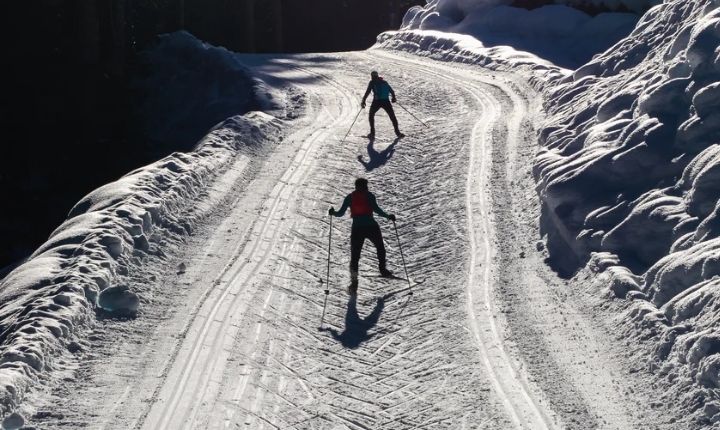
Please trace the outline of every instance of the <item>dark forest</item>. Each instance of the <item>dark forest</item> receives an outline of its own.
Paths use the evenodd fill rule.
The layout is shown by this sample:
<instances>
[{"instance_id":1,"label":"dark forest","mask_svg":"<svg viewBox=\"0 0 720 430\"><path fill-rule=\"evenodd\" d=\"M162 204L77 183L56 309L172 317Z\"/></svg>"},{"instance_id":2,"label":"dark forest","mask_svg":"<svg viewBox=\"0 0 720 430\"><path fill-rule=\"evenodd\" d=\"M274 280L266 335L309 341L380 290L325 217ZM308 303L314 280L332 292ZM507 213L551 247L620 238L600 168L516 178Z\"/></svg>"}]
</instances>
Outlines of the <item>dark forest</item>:
<instances>
[{"instance_id":1,"label":"dark forest","mask_svg":"<svg viewBox=\"0 0 720 430\"><path fill-rule=\"evenodd\" d=\"M0 225L0 275L27 256L63 221L72 205L88 192L166 154L135 132L131 118L134 96L127 86L137 72L137 54L152 43L159 34L185 29L206 42L240 52L270 53L327 52L365 49L373 44L378 33L398 27L406 10L414 4L425 4L422 0L40 0L29 2L6 2L1 7L2 23L5 34L3 96L0 105L0 117L3 133L3 154L0 158L0 185L3 201L7 202Z\"/></svg>"}]
</instances>

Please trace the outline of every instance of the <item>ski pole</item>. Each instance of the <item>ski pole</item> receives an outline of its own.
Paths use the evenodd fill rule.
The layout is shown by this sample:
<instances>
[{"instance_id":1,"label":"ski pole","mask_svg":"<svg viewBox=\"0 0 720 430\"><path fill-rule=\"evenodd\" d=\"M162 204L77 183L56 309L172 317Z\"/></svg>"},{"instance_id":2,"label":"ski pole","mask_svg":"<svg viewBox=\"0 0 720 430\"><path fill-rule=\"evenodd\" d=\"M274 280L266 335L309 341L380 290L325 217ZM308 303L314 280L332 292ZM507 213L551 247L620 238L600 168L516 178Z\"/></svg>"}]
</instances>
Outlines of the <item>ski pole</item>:
<instances>
[{"instance_id":1,"label":"ski pole","mask_svg":"<svg viewBox=\"0 0 720 430\"><path fill-rule=\"evenodd\" d=\"M330 229L329 234L328 257L327 274L326 281L325 296L322 315L321 320L320 329L323 325L327 302L329 294L329 289L330 285L329 282L330 270L331 250L332 228L332 220L334 216L330 215Z\"/></svg>"},{"instance_id":2,"label":"ski pole","mask_svg":"<svg viewBox=\"0 0 720 430\"><path fill-rule=\"evenodd\" d=\"M427 124L418 118L413 114L406 108L401 104L399 102L395 102L403 109L416 120L425 126L425 127L430 128Z\"/></svg>"},{"instance_id":3,"label":"ski pole","mask_svg":"<svg viewBox=\"0 0 720 430\"><path fill-rule=\"evenodd\" d=\"M345 141L353 127L358 118L360 113L362 112L363 108L361 108L358 112L349 129L345 136L341 141L341 145Z\"/></svg>"},{"instance_id":4,"label":"ski pole","mask_svg":"<svg viewBox=\"0 0 720 430\"><path fill-rule=\"evenodd\" d=\"M413 295L412 286L409 277L406 264L405 262L399 235L395 221L393 219L393 223L397 239L400 252L403 265L406 276L407 282L408 280L409 291L409 295Z\"/></svg>"}]
</instances>

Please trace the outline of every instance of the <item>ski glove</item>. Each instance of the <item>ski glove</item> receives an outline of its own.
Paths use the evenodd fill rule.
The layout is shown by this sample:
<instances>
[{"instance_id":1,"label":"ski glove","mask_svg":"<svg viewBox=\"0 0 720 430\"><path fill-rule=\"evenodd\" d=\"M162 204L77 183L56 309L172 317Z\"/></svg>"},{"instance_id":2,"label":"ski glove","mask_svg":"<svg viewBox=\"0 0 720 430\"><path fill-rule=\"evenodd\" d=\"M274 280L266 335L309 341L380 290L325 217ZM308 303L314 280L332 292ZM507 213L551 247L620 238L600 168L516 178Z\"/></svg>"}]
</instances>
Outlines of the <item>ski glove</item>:
<instances>
[{"instance_id":1,"label":"ski glove","mask_svg":"<svg viewBox=\"0 0 720 430\"><path fill-rule=\"evenodd\" d=\"M390 214L388 217L388 219L394 222L395 220L396 222L396 216L394 214Z\"/></svg>"},{"instance_id":2,"label":"ski glove","mask_svg":"<svg viewBox=\"0 0 720 430\"><path fill-rule=\"evenodd\" d=\"M363 110L366 106L366 103L367 102L363 101L361 103L361 107Z\"/></svg>"},{"instance_id":3,"label":"ski glove","mask_svg":"<svg viewBox=\"0 0 720 430\"><path fill-rule=\"evenodd\" d=\"M329 215L331 216L335 215L335 211L334 207L331 207L328 212Z\"/></svg>"},{"instance_id":4,"label":"ski glove","mask_svg":"<svg viewBox=\"0 0 720 430\"><path fill-rule=\"evenodd\" d=\"M396 103L397 101L396 97L392 97L392 103Z\"/></svg>"}]
</instances>

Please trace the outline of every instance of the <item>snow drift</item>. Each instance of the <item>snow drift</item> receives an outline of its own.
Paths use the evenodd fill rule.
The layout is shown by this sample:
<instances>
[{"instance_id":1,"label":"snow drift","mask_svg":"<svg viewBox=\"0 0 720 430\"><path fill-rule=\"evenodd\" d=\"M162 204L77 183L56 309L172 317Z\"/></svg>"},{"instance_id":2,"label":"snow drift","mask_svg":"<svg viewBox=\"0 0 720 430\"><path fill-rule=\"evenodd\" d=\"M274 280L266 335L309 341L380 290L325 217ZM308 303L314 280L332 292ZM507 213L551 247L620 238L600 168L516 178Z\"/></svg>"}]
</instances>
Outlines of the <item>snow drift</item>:
<instances>
[{"instance_id":1,"label":"snow drift","mask_svg":"<svg viewBox=\"0 0 720 430\"><path fill-rule=\"evenodd\" d=\"M189 150L203 137L212 126L229 117L261 108L257 90L262 83L252 78L249 72L231 51L204 43L189 33L182 31L159 36L157 42L139 55L139 71L133 81L133 89L136 94L135 120L144 139L148 140L156 152L163 150Z\"/></svg>"},{"instance_id":2,"label":"snow drift","mask_svg":"<svg viewBox=\"0 0 720 430\"><path fill-rule=\"evenodd\" d=\"M698 423L720 422L719 405L709 400L717 397L720 384L720 185L720 13L717 2L709 0L683 1L670 1L647 12L631 35L575 72L548 92L548 120L540 135L542 147L534 170L544 205L549 243L555 261L576 262L577 266L560 268L572 271L592 255L592 266L602 273L616 295L634 300L626 315L654 350L654 367L664 376L669 392L681 397L687 408L704 411L697 417Z\"/></svg>"},{"instance_id":3,"label":"snow drift","mask_svg":"<svg viewBox=\"0 0 720 430\"><path fill-rule=\"evenodd\" d=\"M140 293L129 288L123 281L143 257L165 258L163 244L189 234L209 208L203 201L209 186L237 156L250 157L278 135L278 120L259 111L243 115L232 116L214 127L190 153L175 153L94 191L79 201L71 211L68 218L30 258L0 281L0 414L5 415L13 411L31 386L44 380L56 366L58 357L78 350L78 342L95 319L96 311L122 316L131 316L142 310L143 299ZM167 36L168 45L190 47L194 55L184 58L191 61L196 76L207 75L205 69L221 68L220 73L230 70L222 65L234 64L233 53L202 45L185 34ZM248 93L254 86L241 88L233 79L241 69L231 69L229 96ZM222 93L222 83L214 83L212 87L195 86L211 92L202 96L202 100L218 99ZM252 83L247 75L240 80L243 85ZM190 85L193 79L182 81Z\"/></svg>"},{"instance_id":4,"label":"snow drift","mask_svg":"<svg viewBox=\"0 0 720 430\"><path fill-rule=\"evenodd\" d=\"M547 5L530 10L511 6L512 1L452 0L432 0L424 7L415 6L406 13L400 30L433 30L470 35L482 42L486 47L511 46L517 50L529 52L563 67L576 67L590 59L593 54L604 51L631 31L638 19L638 15L633 13L602 13L593 17L575 8L561 4ZM627 1L633 10L648 6L645 1ZM570 1L561 2L571 5L579 5L588 2ZM600 7L603 2L597 2Z\"/></svg>"},{"instance_id":5,"label":"snow drift","mask_svg":"<svg viewBox=\"0 0 720 430\"><path fill-rule=\"evenodd\" d=\"M644 357L665 394L664 403L680 403L694 429L720 422L720 187L720 2L709 0L672 0L648 10L627 37L572 72L517 49L524 46L512 40L512 47L490 48L485 45L499 31L473 25L478 21L491 26L486 16L527 16L534 11L512 12L500 2L439 0L409 11L404 22L405 31L380 35L377 46L409 51L443 60L458 61L525 74L545 93L547 118L539 134L541 146L533 169L543 206L541 224L553 265L561 274L571 275L584 266L596 273L595 281L610 297L621 298L617 322L629 346ZM641 10L653 2L626 2L627 9ZM430 28L468 33L481 38L425 30ZM573 32L560 27L558 37L572 37Z\"/></svg>"}]
</instances>

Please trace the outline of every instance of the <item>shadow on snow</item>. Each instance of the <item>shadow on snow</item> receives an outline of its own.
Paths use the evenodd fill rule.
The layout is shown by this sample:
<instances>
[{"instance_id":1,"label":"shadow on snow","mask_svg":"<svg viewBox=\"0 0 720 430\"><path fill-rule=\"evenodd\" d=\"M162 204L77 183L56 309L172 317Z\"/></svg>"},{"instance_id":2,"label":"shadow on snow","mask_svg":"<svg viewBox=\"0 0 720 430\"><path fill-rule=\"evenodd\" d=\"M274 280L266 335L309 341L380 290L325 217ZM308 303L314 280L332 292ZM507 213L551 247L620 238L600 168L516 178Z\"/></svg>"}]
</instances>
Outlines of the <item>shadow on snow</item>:
<instances>
[{"instance_id":1,"label":"shadow on snow","mask_svg":"<svg viewBox=\"0 0 720 430\"><path fill-rule=\"evenodd\" d=\"M372 338L375 334L368 334L368 331L376 325L384 308L385 302L385 297L379 298L372 312L364 318L360 318L357 308L357 297L351 296L349 301L345 318L345 327L343 331L339 332L333 328L321 329L324 331L328 331L336 341L340 342L345 348L354 349L360 346L360 344Z\"/></svg>"},{"instance_id":2,"label":"shadow on snow","mask_svg":"<svg viewBox=\"0 0 720 430\"><path fill-rule=\"evenodd\" d=\"M369 138L367 148L369 159L366 163L363 159L363 156L359 155L358 160L365 168L365 170L369 172L386 164L393 155L395 149L395 145L399 142L400 138L396 138L387 148L379 152L374 148L375 138Z\"/></svg>"}]
</instances>

